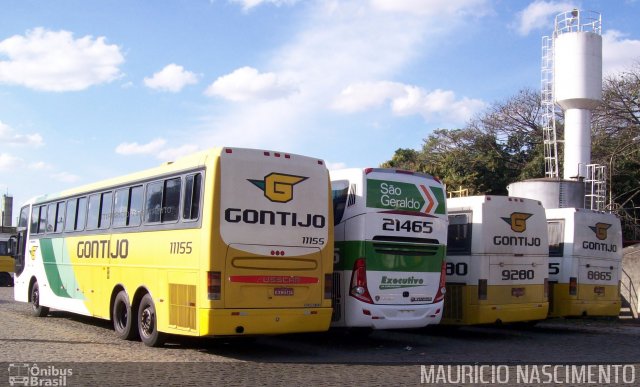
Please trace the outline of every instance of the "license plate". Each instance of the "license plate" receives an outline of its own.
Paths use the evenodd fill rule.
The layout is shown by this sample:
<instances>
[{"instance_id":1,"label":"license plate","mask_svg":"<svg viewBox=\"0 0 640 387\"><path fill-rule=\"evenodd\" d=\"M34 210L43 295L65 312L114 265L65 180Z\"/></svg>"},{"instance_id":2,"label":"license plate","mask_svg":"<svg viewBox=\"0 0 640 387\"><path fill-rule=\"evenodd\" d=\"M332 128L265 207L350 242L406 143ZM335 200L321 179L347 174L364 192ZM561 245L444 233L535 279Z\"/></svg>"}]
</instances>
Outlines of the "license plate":
<instances>
[{"instance_id":1,"label":"license plate","mask_svg":"<svg viewBox=\"0 0 640 387\"><path fill-rule=\"evenodd\" d=\"M294 294L294 289L292 288L275 288L274 291L274 295L277 296L293 296Z\"/></svg>"},{"instance_id":2,"label":"license plate","mask_svg":"<svg viewBox=\"0 0 640 387\"><path fill-rule=\"evenodd\" d=\"M594 287L594 293L599 296L604 296L605 292L605 288L600 286L596 286L598 287Z\"/></svg>"},{"instance_id":3,"label":"license plate","mask_svg":"<svg viewBox=\"0 0 640 387\"><path fill-rule=\"evenodd\" d=\"M523 288L512 288L512 296L516 297L520 297L525 295L525 289Z\"/></svg>"}]
</instances>

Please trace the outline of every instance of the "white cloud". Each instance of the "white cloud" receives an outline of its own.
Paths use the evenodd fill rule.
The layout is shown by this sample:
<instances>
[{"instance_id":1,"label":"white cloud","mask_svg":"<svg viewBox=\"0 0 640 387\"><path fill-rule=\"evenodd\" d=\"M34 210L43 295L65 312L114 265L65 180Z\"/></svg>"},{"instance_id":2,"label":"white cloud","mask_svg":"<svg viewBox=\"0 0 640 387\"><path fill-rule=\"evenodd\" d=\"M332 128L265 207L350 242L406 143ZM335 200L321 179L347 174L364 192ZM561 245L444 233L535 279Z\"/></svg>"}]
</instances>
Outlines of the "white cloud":
<instances>
[{"instance_id":1,"label":"white cloud","mask_svg":"<svg viewBox=\"0 0 640 387\"><path fill-rule=\"evenodd\" d=\"M34 134L22 134L16 133L16 131L7 125L0 121L0 143L4 145L4 144L15 145L21 145L40 146L44 144L43 139L41 135L36 133Z\"/></svg>"},{"instance_id":2,"label":"white cloud","mask_svg":"<svg viewBox=\"0 0 640 387\"><path fill-rule=\"evenodd\" d=\"M80 177L76 175L66 172L60 172L51 175L53 178L55 180L66 183L74 183L80 180Z\"/></svg>"},{"instance_id":3,"label":"white cloud","mask_svg":"<svg viewBox=\"0 0 640 387\"><path fill-rule=\"evenodd\" d=\"M392 82L372 82L351 85L344 90L332 105L334 109L346 112L354 112L380 106L389 100L392 113L401 116L416 114L423 116L425 120L440 119L461 123L469 119L477 112L485 108L487 103L477 99L463 98L457 100L453 91L437 89L430 92L416 86Z\"/></svg>"},{"instance_id":4,"label":"white cloud","mask_svg":"<svg viewBox=\"0 0 640 387\"><path fill-rule=\"evenodd\" d=\"M277 6L287 5L291 5L295 4L298 0L229 0L232 2L241 4L244 11L246 11L250 9L258 6L262 4L271 4Z\"/></svg>"},{"instance_id":5,"label":"white cloud","mask_svg":"<svg viewBox=\"0 0 640 387\"><path fill-rule=\"evenodd\" d=\"M14 167L16 167L20 165L22 161L21 159L6 153L0 153L0 170L8 170Z\"/></svg>"},{"instance_id":6,"label":"white cloud","mask_svg":"<svg viewBox=\"0 0 640 387\"><path fill-rule=\"evenodd\" d=\"M116 153L124 155L145 154L156 154L166 145L166 140L159 138L153 140L146 144L138 144L137 142L129 143L122 143L117 146L115 150Z\"/></svg>"},{"instance_id":7,"label":"white cloud","mask_svg":"<svg viewBox=\"0 0 640 387\"><path fill-rule=\"evenodd\" d=\"M220 95L228 99L243 100L253 99L251 103L237 104L218 104L208 117L203 117L202 132L198 134L204 145L226 145L290 150L299 153L316 150L319 141L325 141L330 130L340 130L340 115L330 110L337 95L349 85L398 78L414 60L426 55L446 38L473 21L475 16L488 14L486 2L475 0L434 1L430 13L386 10L373 3L360 0L328 1L308 2L297 15L299 31L291 34L291 39L274 51L263 55L272 58L262 65L274 74L266 84L273 86L286 79L284 91L278 88L277 98L284 94L288 98L268 99L250 89L254 86L247 79L266 80L260 78L261 73L250 67L220 78L207 91L207 95ZM371 126L362 125L349 128L348 139L357 137L369 144ZM389 125L376 129L377 136L386 136ZM457 16L463 13L473 16L463 18ZM371 97L372 102L379 103L380 99ZM416 142L424 137L420 134Z\"/></svg>"},{"instance_id":8,"label":"white cloud","mask_svg":"<svg viewBox=\"0 0 640 387\"><path fill-rule=\"evenodd\" d=\"M265 100L283 98L294 92L295 88L289 83L274 73L260 73L255 69L251 67L242 67L224 76L220 77L206 89L205 94L209 96L218 96L233 101Z\"/></svg>"},{"instance_id":9,"label":"white cloud","mask_svg":"<svg viewBox=\"0 0 640 387\"><path fill-rule=\"evenodd\" d=\"M144 78L144 84L149 88L163 91L178 92L182 90L186 85L198 83L198 76L192 72L185 70L183 66L177 65L172 63L164 67L161 71L154 73L151 78Z\"/></svg>"},{"instance_id":10,"label":"white cloud","mask_svg":"<svg viewBox=\"0 0 640 387\"><path fill-rule=\"evenodd\" d=\"M25 36L15 35L0 42L0 53L9 58L0 62L0 83L15 84L38 90L59 92L83 90L94 85L110 82L122 76L118 66L124 62L124 58L118 46L106 44L106 37L94 38L90 36L74 39L73 34L67 31L50 31L43 28L38 28L26 32Z\"/></svg>"},{"instance_id":11,"label":"white cloud","mask_svg":"<svg viewBox=\"0 0 640 387\"><path fill-rule=\"evenodd\" d=\"M530 4L522 11L518 13L518 17L516 21L512 26L519 34L524 36L529 34L531 31L541 29L547 29L545 32L550 34L553 30L554 18L557 14L571 10L577 7L574 3L564 2L542 1L538 0Z\"/></svg>"},{"instance_id":12,"label":"white cloud","mask_svg":"<svg viewBox=\"0 0 640 387\"><path fill-rule=\"evenodd\" d=\"M52 170L53 168L51 165L41 161L37 162L35 162L28 165L29 169L34 170Z\"/></svg>"},{"instance_id":13,"label":"white cloud","mask_svg":"<svg viewBox=\"0 0 640 387\"><path fill-rule=\"evenodd\" d=\"M603 75L613 74L628 70L640 60L640 40L627 39L622 32L614 30L608 30L603 35Z\"/></svg>"}]
</instances>

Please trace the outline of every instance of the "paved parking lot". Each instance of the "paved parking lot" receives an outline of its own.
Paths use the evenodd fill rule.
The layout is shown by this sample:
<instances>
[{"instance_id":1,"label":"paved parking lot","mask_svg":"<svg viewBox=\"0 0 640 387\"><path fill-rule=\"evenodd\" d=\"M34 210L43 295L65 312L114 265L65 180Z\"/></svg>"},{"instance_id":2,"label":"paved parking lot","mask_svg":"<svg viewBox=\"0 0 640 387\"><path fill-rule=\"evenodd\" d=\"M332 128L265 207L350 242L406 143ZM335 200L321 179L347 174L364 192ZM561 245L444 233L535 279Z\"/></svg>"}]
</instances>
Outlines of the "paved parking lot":
<instances>
[{"instance_id":1,"label":"paved parking lot","mask_svg":"<svg viewBox=\"0 0 640 387\"><path fill-rule=\"evenodd\" d=\"M172 338L164 348L147 348L139 342L128 342L117 339L112 331L110 322L54 311L44 319L30 316L28 305L14 302L11 288L0 288L0 361L6 366L0 367L0 385L7 384L9 366L28 365L58 375L68 368L72 372L64 380L67 385L208 385L217 382L227 385L383 385L420 384L422 366L437 364L461 365L502 364L513 369L521 364L640 364L640 324L628 321L581 319L570 320L556 319L543 322L534 327L475 327L446 330L436 327L417 330L376 331L367 338L357 337L343 331L312 334L302 334L244 339ZM636 380L640 381L640 367L636 367Z\"/></svg>"}]
</instances>

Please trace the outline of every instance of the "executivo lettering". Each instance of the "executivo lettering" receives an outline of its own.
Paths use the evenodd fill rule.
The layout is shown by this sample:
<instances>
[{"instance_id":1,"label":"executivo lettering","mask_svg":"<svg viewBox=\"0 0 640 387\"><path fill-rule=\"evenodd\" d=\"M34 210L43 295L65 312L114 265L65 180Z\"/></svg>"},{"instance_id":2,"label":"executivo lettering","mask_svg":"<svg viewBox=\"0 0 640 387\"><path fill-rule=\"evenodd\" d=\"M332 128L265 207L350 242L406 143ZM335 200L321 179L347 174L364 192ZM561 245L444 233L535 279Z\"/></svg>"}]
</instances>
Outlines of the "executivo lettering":
<instances>
[{"instance_id":1,"label":"executivo lettering","mask_svg":"<svg viewBox=\"0 0 640 387\"><path fill-rule=\"evenodd\" d=\"M424 280L420 278L416 278L412 276L407 278L396 278L385 276L383 276L381 283L379 287L380 290L391 289L404 288L411 287L424 286Z\"/></svg>"}]
</instances>

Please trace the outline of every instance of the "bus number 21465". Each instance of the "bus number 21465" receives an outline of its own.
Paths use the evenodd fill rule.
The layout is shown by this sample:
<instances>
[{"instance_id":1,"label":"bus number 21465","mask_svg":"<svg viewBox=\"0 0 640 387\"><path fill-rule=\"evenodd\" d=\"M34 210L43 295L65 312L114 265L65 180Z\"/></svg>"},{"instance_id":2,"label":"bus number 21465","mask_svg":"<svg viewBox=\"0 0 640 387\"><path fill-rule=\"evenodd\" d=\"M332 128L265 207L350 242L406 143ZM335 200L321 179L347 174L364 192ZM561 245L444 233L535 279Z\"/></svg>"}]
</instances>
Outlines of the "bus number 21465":
<instances>
[{"instance_id":1,"label":"bus number 21465","mask_svg":"<svg viewBox=\"0 0 640 387\"><path fill-rule=\"evenodd\" d=\"M383 222L382 229L385 231L402 231L418 233L432 233L433 229L432 222L426 221L417 220L411 221L412 220L407 220L403 222L397 219L387 218L383 218Z\"/></svg>"}]
</instances>

